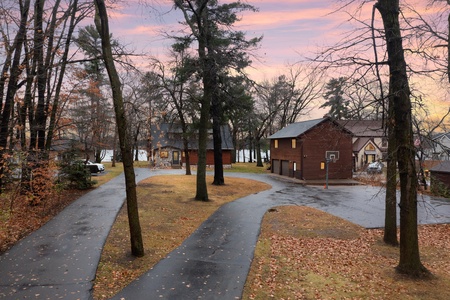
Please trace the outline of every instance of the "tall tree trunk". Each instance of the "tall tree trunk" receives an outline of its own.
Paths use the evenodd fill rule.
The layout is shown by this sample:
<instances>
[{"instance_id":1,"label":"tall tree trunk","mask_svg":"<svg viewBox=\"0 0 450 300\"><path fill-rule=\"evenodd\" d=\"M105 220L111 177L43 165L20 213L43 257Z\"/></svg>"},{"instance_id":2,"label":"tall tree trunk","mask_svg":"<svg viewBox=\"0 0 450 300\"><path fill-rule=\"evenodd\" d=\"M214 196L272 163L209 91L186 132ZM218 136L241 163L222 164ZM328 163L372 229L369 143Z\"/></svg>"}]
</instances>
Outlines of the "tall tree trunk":
<instances>
[{"instance_id":1,"label":"tall tree trunk","mask_svg":"<svg viewBox=\"0 0 450 300\"><path fill-rule=\"evenodd\" d=\"M214 94L212 102L212 108L213 130L214 157L214 176L213 185L225 185L223 167L222 146L221 127L220 123L222 111L221 106L220 100L217 94Z\"/></svg>"},{"instance_id":2,"label":"tall tree trunk","mask_svg":"<svg viewBox=\"0 0 450 300\"><path fill-rule=\"evenodd\" d=\"M112 92L119 138L120 147L122 154L124 168L126 188L128 217L130 231L131 251L134 256L140 257L144 255L144 249L139 218L137 200L135 176L130 142L127 137L127 122L125 114L123 99L120 80L114 64L111 46L108 19L106 8L105 4L103 0L95 0L97 11L95 21L96 25L101 37L103 58L110 80Z\"/></svg>"},{"instance_id":3,"label":"tall tree trunk","mask_svg":"<svg viewBox=\"0 0 450 300\"><path fill-rule=\"evenodd\" d=\"M237 138L237 128L234 127L236 127L235 124L232 124L232 135L233 147L232 158L231 162L234 163L239 160L239 157L237 155L238 151Z\"/></svg>"},{"instance_id":4,"label":"tall tree trunk","mask_svg":"<svg viewBox=\"0 0 450 300\"><path fill-rule=\"evenodd\" d=\"M205 58L204 61L206 70L204 71L203 80L204 90L204 94L203 98L201 102L200 121L199 126L198 155L196 193L195 199L201 201L209 201L206 180L206 158L208 135L210 103L211 96L212 92L210 83L211 79L207 71L208 65L208 59Z\"/></svg>"},{"instance_id":5,"label":"tall tree trunk","mask_svg":"<svg viewBox=\"0 0 450 300\"><path fill-rule=\"evenodd\" d=\"M135 161L139 161L139 152L138 139L140 131L140 123L138 123L136 130L136 132L134 138L134 142L135 154L134 159Z\"/></svg>"},{"instance_id":6,"label":"tall tree trunk","mask_svg":"<svg viewBox=\"0 0 450 300\"><path fill-rule=\"evenodd\" d=\"M116 126L114 130L113 145L113 153L111 161L112 159L112 165L110 166L115 167L116 167L116 159L117 155L116 151L117 141L117 131L118 131L116 127L118 126Z\"/></svg>"},{"instance_id":7,"label":"tall tree trunk","mask_svg":"<svg viewBox=\"0 0 450 300\"><path fill-rule=\"evenodd\" d=\"M205 1L205 4L199 12L200 14L197 21L202 29L199 33L198 44L198 51L202 72L202 79L204 91L204 94L201 100L201 104L199 130L198 155L197 176L196 194L195 199L201 201L209 201L206 180L206 157L207 151L208 131L210 116L211 101L214 94L214 90L216 86L216 73L214 60L210 57L208 57L207 48L211 38L208 28L209 25L207 4Z\"/></svg>"},{"instance_id":8,"label":"tall tree trunk","mask_svg":"<svg viewBox=\"0 0 450 300\"><path fill-rule=\"evenodd\" d=\"M10 122L12 107L14 104L14 100L18 87L17 83L19 77L22 72L21 63L20 64L22 49L26 40L26 28L28 21L28 14L30 6L30 0L25 0L21 6L21 18L19 27L13 45L11 49L14 53L11 65L10 74L7 89L5 100L3 104L0 123L0 154L1 152L0 161L0 192L3 188L3 182L2 178L4 173L4 167L5 163L2 155L5 154L7 148L9 131Z\"/></svg>"},{"instance_id":9,"label":"tall tree trunk","mask_svg":"<svg viewBox=\"0 0 450 300\"><path fill-rule=\"evenodd\" d=\"M249 155L249 162L252 163L253 161L253 138L251 134L249 137L249 151L248 149Z\"/></svg>"},{"instance_id":10,"label":"tall tree trunk","mask_svg":"<svg viewBox=\"0 0 450 300\"><path fill-rule=\"evenodd\" d=\"M396 145L396 139L394 129L393 103L389 103L388 112L387 128L388 136L388 152L387 163L386 186L385 211L385 218L384 235L383 239L385 243L394 246L398 246L397 231L397 199L396 195L397 191L397 169L396 154L397 150ZM389 99L393 99L393 97L389 97Z\"/></svg>"},{"instance_id":11,"label":"tall tree trunk","mask_svg":"<svg viewBox=\"0 0 450 300\"><path fill-rule=\"evenodd\" d=\"M33 58L36 62L37 68L37 82L38 100L36 110L35 124L34 122L37 138L37 145L30 145L30 150L38 149L39 150L44 150L45 146L45 130L46 124L45 105L46 83L47 83L46 72L44 62L44 42L43 15L45 0L36 0L35 7L34 49Z\"/></svg>"},{"instance_id":12,"label":"tall tree trunk","mask_svg":"<svg viewBox=\"0 0 450 300\"><path fill-rule=\"evenodd\" d=\"M397 143L397 157L400 179L400 260L397 268L397 272L413 276L419 276L428 272L421 262L419 253L417 221L417 177L415 169L415 151L413 139L410 93L399 21L399 0L377 0L376 7L380 13L383 21L389 64L389 71L390 75L389 86L389 97L393 97L390 101L394 106L395 135Z\"/></svg>"},{"instance_id":13,"label":"tall tree trunk","mask_svg":"<svg viewBox=\"0 0 450 300\"><path fill-rule=\"evenodd\" d=\"M256 155L257 167L263 167L263 164L261 154L261 139L258 135L256 138L255 136L255 145Z\"/></svg>"},{"instance_id":14,"label":"tall tree trunk","mask_svg":"<svg viewBox=\"0 0 450 300\"><path fill-rule=\"evenodd\" d=\"M186 163L185 169L186 167L185 175L191 175L190 157L189 152L189 148L188 131L186 123L185 123L183 118L181 118L182 127L183 133L183 150L185 158L185 165Z\"/></svg>"},{"instance_id":15,"label":"tall tree trunk","mask_svg":"<svg viewBox=\"0 0 450 300\"><path fill-rule=\"evenodd\" d=\"M190 157L189 150L188 146L185 145L184 149L185 159L185 165L186 163L185 170L185 175L191 175L192 173L191 174Z\"/></svg>"}]
</instances>

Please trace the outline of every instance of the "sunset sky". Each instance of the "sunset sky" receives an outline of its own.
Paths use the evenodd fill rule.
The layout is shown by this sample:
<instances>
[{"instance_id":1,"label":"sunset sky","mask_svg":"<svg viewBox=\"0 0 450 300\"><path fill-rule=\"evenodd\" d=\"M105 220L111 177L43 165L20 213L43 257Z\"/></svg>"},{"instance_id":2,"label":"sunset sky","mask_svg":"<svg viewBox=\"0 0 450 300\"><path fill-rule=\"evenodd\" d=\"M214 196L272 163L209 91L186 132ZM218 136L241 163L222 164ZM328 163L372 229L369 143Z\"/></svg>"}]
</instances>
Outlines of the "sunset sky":
<instances>
[{"instance_id":1,"label":"sunset sky","mask_svg":"<svg viewBox=\"0 0 450 300\"><path fill-rule=\"evenodd\" d=\"M238 24L238 29L246 32L248 38L263 36L261 47L256 54L260 61L255 60L255 67L259 76L270 78L278 74L286 63L293 63L301 59L302 55L307 55L316 51L320 47L331 44L333 38L339 38L339 31L345 29L345 18L340 14L328 15L336 6L335 2L327 0L316 1L302 0L254 0L248 2L260 10L256 12L246 12ZM161 0L151 8L139 5L137 0L124 4L118 9L110 13L111 31L115 37L128 44L132 48L159 57L163 57L171 41L164 38L162 32L176 30L179 21L183 18L179 10L172 10L171 1Z\"/></svg>"},{"instance_id":2,"label":"sunset sky","mask_svg":"<svg viewBox=\"0 0 450 300\"><path fill-rule=\"evenodd\" d=\"M286 72L285 66L299 61L306 57L311 57L322 49L330 47L350 34L352 26L348 21L351 16L342 12L334 13L345 1L335 0L250 0L246 2L258 8L259 12L246 12L239 23L237 29L246 32L248 38L263 36L260 49L255 53L257 58L253 59L253 70L249 70L250 77L256 80L270 79ZM138 53L143 52L158 59L163 60L172 41L165 38L163 32L175 33L180 26L178 22L182 20L182 13L178 10L172 10L172 0L147 0L153 6L142 6L142 0L121 1L116 10L110 10L110 25L113 36ZM366 4L364 9L356 17L362 20L369 20L374 1ZM448 108L447 95L436 95L437 89L431 89L445 109ZM427 1L421 0L408 0L415 3L418 9L423 10ZM143 61L139 67L145 72L147 62ZM442 110L441 105L432 109ZM350 7L346 10L352 11Z\"/></svg>"}]
</instances>

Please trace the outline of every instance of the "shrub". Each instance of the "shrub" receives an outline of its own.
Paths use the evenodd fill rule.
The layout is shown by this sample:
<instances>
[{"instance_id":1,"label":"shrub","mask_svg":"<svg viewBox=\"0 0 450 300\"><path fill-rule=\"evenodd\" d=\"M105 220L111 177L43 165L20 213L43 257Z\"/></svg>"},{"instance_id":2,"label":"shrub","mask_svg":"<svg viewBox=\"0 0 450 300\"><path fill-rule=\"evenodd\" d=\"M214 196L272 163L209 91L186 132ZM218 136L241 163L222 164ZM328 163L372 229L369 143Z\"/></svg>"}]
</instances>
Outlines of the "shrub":
<instances>
[{"instance_id":1,"label":"shrub","mask_svg":"<svg viewBox=\"0 0 450 300\"><path fill-rule=\"evenodd\" d=\"M91 180L91 175L90 171L86 166L82 160L76 160L75 154L72 150L63 155L63 159L59 165L60 167L58 182L64 188L87 189L92 187L96 182Z\"/></svg>"}]
</instances>

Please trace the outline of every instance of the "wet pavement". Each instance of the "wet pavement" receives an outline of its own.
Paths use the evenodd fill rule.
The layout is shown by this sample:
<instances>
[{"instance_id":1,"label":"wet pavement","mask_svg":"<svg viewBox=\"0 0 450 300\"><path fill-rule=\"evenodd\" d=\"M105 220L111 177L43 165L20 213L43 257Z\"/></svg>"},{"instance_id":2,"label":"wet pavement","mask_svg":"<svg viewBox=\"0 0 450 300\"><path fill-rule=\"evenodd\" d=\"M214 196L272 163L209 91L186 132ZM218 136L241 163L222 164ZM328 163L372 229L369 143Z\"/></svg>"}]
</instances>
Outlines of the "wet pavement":
<instances>
[{"instance_id":1,"label":"wet pavement","mask_svg":"<svg viewBox=\"0 0 450 300\"><path fill-rule=\"evenodd\" d=\"M225 176L242 177L263 181L272 185L272 189L239 199L221 207L186 240L151 270L122 290L113 299L239 299L250 267L263 216L269 208L282 205L304 205L311 206L369 228L382 227L384 218L384 190L378 187L358 186L330 186L328 190L320 186L304 186L293 180L269 175L226 173ZM90 299L93 282L101 251L111 226L126 196L122 175L79 199L43 227L0 256L0 299ZM437 198L424 197L419 199L419 223L450 223L450 203ZM153 175L166 174L183 174L182 170L175 171L136 169L137 181Z\"/></svg>"},{"instance_id":2,"label":"wet pavement","mask_svg":"<svg viewBox=\"0 0 450 300\"><path fill-rule=\"evenodd\" d=\"M369 228L382 227L384 218L384 190L378 187L356 186L333 186L326 190L322 187L304 186L290 180L268 175L238 174L225 174L229 176L245 177L263 181L272 185L272 189L245 197L223 206L205 222L179 247L172 252L152 269L117 294L114 299L240 299L253 256L254 248L258 238L262 219L267 210L273 207L283 205L292 205L311 206ZM420 223L450 223L450 203L424 197L419 208Z\"/></svg>"},{"instance_id":3,"label":"wet pavement","mask_svg":"<svg viewBox=\"0 0 450 300\"><path fill-rule=\"evenodd\" d=\"M88 193L67 207L59 214L38 230L22 240L12 248L0 256L0 299L89 299L93 286L93 282L103 246L112 225L126 197L124 183L124 179L122 175ZM139 181L151 175L150 170L136 169L136 180Z\"/></svg>"}]
</instances>

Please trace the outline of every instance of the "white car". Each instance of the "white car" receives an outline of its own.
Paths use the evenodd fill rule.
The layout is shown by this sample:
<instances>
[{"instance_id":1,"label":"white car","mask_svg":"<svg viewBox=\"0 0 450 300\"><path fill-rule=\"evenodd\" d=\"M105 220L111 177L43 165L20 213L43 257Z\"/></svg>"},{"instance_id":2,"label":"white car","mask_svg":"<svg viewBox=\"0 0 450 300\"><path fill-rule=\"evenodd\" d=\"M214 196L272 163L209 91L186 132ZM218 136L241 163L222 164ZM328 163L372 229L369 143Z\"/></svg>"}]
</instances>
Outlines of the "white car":
<instances>
[{"instance_id":1,"label":"white car","mask_svg":"<svg viewBox=\"0 0 450 300\"><path fill-rule=\"evenodd\" d=\"M88 161L87 160L86 165L96 165L98 169L99 172L104 172L105 170L105 168L103 164L99 163L94 163L90 161Z\"/></svg>"},{"instance_id":2,"label":"white car","mask_svg":"<svg viewBox=\"0 0 450 300\"><path fill-rule=\"evenodd\" d=\"M383 167L384 167L383 163L379 162L373 162L369 164L367 168L367 173L371 174L378 173L382 173Z\"/></svg>"}]
</instances>

